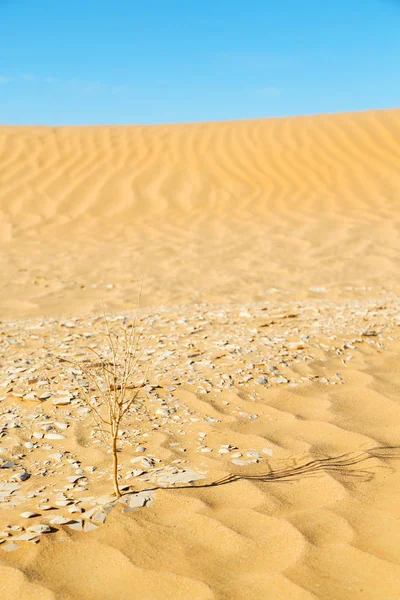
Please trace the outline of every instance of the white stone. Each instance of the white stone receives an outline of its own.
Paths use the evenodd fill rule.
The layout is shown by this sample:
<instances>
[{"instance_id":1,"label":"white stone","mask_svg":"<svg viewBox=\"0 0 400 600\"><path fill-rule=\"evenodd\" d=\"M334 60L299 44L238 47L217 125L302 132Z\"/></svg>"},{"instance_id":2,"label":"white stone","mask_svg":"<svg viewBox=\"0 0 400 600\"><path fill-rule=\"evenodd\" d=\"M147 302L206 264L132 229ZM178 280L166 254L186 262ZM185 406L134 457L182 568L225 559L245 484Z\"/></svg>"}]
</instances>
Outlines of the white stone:
<instances>
[{"instance_id":1,"label":"white stone","mask_svg":"<svg viewBox=\"0 0 400 600\"><path fill-rule=\"evenodd\" d=\"M49 525L45 524L36 524L38 525L34 525L27 528L27 532L39 534L47 533L51 531L51 527Z\"/></svg>"},{"instance_id":2,"label":"white stone","mask_svg":"<svg viewBox=\"0 0 400 600\"><path fill-rule=\"evenodd\" d=\"M43 436L47 439L54 440L59 440L66 439L66 436L63 435L58 433L48 433Z\"/></svg>"},{"instance_id":3,"label":"white stone","mask_svg":"<svg viewBox=\"0 0 400 600\"><path fill-rule=\"evenodd\" d=\"M58 397L54 397L53 400L53 405L58 406L66 405L70 404L71 400L71 397L69 396L62 396Z\"/></svg>"},{"instance_id":4,"label":"white stone","mask_svg":"<svg viewBox=\"0 0 400 600\"><path fill-rule=\"evenodd\" d=\"M270 448L263 448L262 451L263 453L268 455L271 456L273 455L273 450Z\"/></svg>"}]
</instances>

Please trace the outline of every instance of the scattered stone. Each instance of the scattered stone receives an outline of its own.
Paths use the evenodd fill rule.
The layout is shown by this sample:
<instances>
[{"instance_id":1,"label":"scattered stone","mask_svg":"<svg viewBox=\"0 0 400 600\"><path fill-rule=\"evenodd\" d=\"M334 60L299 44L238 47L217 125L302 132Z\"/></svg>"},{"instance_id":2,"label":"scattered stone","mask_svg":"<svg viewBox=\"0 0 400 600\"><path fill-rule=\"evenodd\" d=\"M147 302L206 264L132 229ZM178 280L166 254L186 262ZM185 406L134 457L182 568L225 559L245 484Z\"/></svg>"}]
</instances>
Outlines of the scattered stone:
<instances>
[{"instance_id":1,"label":"scattered stone","mask_svg":"<svg viewBox=\"0 0 400 600\"><path fill-rule=\"evenodd\" d=\"M72 521L71 519L60 515L60 516L51 517L49 522L51 526L52 525L63 525L71 523Z\"/></svg>"},{"instance_id":2,"label":"scattered stone","mask_svg":"<svg viewBox=\"0 0 400 600\"><path fill-rule=\"evenodd\" d=\"M23 472L18 474L13 475L12 478L14 480L18 480L23 482L29 479L32 476L26 471Z\"/></svg>"},{"instance_id":3,"label":"scattered stone","mask_svg":"<svg viewBox=\"0 0 400 600\"><path fill-rule=\"evenodd\" d=\"M281 376L276 376L278 377L273 377L272 380L274 383L281 384L288 383L288 381L285 377Z\"/></svg>"},{"instance_id":4,"label":"scattered stone","mask_svg":"<svg viewBox=\"0 0 400 600\"><path fill-rule=\"evenodd\" d=\"M55 440L59 440L66 439L66 436L62 434L56 433L48 433L44 435L45 439Z\"/></svg>"},{"instance_id":5,"label":"scattered stone","mask_svg":"<svg viewBox=\"0 0 400 600\"><path fill-rule=\"evenodd\" d=\"M82 531L83 529L83 520L76 520L69 523L68 526L71 530L78 531Z\"/></svg>"},{"instance_id":6,"label":"scattered stone","mask_svg":"<svg viewBox=\"0 0 400 600\"><path fill-rule=\"evenodd\" d=\"M89 521L85 521L84 526L84 531L87 532L93 531L99 528L98 527L98 526L93 523Z\"/></svg>"},{"instance_id":7,"label":"scattered stone","mask_svg":"<svg viewBox=\"0 0 400 600\"><path fill-rule=\"evenodd\" d=\"M34 532L26 532L22 534L14 537L13 539L17 541L30 542L37 543L39 540L39 534Z\"/></svg>"},{"instance_id":8,"label":"scattered stone","mask_svg":"<svg viewBox=\"0 0 400 600\"><path fill-rule=\"evenodd\" d=\"M129 509L142 507L146 505L150 505L154 502L155 498L155 493L150 491L144 491L133 494L128 494L123 496L118 500L122 503L128 505ZM128 512L125 508L123 512Z\"/></svg>"},{"instance_id":9,"label":"scattered stone","mask_svg":"<svg viewBox=\"0 0 400 600\"><path fill-rule=\"evenodd\" d=\"M58 397L53 397L53 405L56 406L61 406L70 404L71 400L71 397L69 396L60 396Z\"/></svg>"},{"instance_id":10,"label":"scattered stone","mask_svg":"<svg viewBox=\"0 0 400 600\"><path fill-rule=\"evenodd\" d=\"M51 532L51 528L49 525L45 524L37 524L31 526L27 528L27 532L38 534L42 534Z\"/></svg>"},{"instance_id":11,"label":"scattered stone","mask_svg":"<svg viewBox=\"0 0 400 600\"><path fill-rule=\"evenodd\" d=\"M107 512L103 510L98 510L96 513L95 511L91 518L92 521L96 523L100 523L100 524L104 523L107 517Z\"/></svg>"},{"instance_id":12,"label":"scattered stone","mask_svg":"<svg viewBox=\"0 0 400 600\"><path fill-rule=\"evenodd\" d=\"M273 450L270 448L263 448L262 451L263 453L268 455L271 456L273 455Z\"/></svg>"},{"instance_id":13,"label":"scattered stone","mask_svg":"<svg viewBox=\"0 0 400 600\"><path fill-rule=\"evenodd\" d=\"M17 544L13 542L9 542L11 543L6 543L1 545L1 547L4 551L9 552L11 552L16 550L19 548L18 544Z\"/></svg>"},{"instance_id":14,"label":"scattered stone","mask_svg":"<svg viewBox=\"0 0 400 600\"><path fill-rule=\"evenodd\" d=\"M160 408L156 410L156 414L159 415L164 416L168 416L170 415L170 411L167 409Z\"/></svg>"}]
</instances>

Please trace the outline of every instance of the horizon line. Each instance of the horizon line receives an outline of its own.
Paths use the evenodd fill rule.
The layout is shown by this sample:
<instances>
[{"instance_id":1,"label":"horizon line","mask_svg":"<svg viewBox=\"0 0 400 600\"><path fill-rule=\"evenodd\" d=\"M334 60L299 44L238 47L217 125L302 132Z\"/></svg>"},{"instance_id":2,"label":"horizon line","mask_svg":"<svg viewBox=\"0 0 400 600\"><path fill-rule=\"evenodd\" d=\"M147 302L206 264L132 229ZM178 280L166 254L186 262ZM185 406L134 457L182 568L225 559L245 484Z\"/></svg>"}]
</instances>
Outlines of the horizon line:
<instances>
[{"instance_id":1,"label":"horizon line","mask_svg":"<svg viewBox=\"0 0 400 600\"><path fill-rule=\"evenodd\" d=\"M131 123L113 123L107 122L101 123L76 123L72 124L62 123L57 124L51 123L0 123L0 128L12 127L19 128L27 127L36 128L76 128L83 127L87 128L106 127L153 127L195 125L242 122L290 119L300 119L310 117L319 117L339 115L360 114L364 113L392 111L400 110L400 106L390 106L383 108L372 108L352 110L343 110L324 112L316 112L293 114L274 116L262 116L238 118L178 121Z\"/></svg>"}]
</instances>

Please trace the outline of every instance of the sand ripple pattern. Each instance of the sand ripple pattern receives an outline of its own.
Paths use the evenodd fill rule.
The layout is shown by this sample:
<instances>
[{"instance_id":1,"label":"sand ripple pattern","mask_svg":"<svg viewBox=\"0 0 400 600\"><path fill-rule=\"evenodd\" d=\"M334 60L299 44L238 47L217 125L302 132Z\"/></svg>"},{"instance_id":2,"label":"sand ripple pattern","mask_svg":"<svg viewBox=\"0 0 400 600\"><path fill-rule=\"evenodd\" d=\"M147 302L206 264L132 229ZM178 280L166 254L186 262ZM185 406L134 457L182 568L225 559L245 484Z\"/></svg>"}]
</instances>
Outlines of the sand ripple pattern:
<instances>
[{"instance_id":1,"label":"sand ripple pattern","mask_svg":"<svg viewBox=\"0 0 400 600\"><path fill-rule=\"evenodd\" d=\"M4 244L0 267L12 286L0 291L0 307L10 317L16 302L19 314L33 315L57 311L67 290L70 308L97 309L107 284L115 286L104 298L111 308L129 308L133 282L141 273L144 277L145 302L162 303L231 299L242 301L261 299L269 288L304 289L314 285L327 285L330 289L354 285L361 273L364 285L397 287L400 251L400 110L388 110L323 116L157 126L71 127L0 127L0 231Z\"/></svg>"}]
</instances>

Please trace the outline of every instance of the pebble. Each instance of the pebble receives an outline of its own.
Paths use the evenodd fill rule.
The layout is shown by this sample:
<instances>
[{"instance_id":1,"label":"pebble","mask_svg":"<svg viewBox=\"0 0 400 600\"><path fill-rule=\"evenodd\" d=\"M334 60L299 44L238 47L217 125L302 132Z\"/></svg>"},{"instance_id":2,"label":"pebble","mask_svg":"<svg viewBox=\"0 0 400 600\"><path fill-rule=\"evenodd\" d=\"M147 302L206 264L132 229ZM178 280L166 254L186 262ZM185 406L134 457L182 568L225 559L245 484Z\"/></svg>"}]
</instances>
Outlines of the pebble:
<instances>
[{"instance_id":1,"label":"pebble","mask_svg":"<svg viewBox=\"0 0 400 600\"><path fill-rule=\"evenodd\" d=\"M263 448L262 451L263 453L268 455L271 456L273 455L273 450L270 448Z\"/></svg>"},{"instance_id":2,"label":"pebble","mask_svg":"<svg viewBox=\"0 0 400 600\"><path fill-rule=\"evenodd\" d=\"M24 471L23 473L17 474L12 477L13 481L15 479L21 480L19 481L24 481L28 480L31 476L27 471Z\"/></svg>"},{"instance_id":3,"label":"pebble","mask_svg":"<svg viewBox=\"0 0 400 600\"><path fill-rule=\"evenodd\" d=\"M54 406L61 406L70 404L71 400L71 397L69 396L62 396L60 397L54 397L52 401Z\"/></svg>"},{"instance_id":4,"label":"pebble","mask_svg":"<svg viewBox=\"0 0 400 600\"><path fill-rule=\"evenodd\" d=\"M61 516L57 516L50 518L50 522L49 520L50 525L63 525L71 523L71 519L68 518L60 515Z\"/></svg>"},{"instance_id":5,"label":"pebble","mask_svg":"<svg viewBox=\"0 0 400 600\"><path fill-rule=\"evenodd\" d=\"M22 534L14 537L13 539L17 541L31 542L36 543L39 541L39 534L34 532L26 532Z\"/></svg>"},{"instance_id":6,"label":"pebble","mask_svg":"<svg viewBox=\"0 0 400 600\"><path fill-rule=\"evenodd\" d=\"M268 377L264 375L259 377L254 381L258 384L263 385L264 385L268 383Z\"/></svg>"},{"instance_id":7,"label":"pebble","mask_svg":"<svg viewBox=\"0 0 400 600\"><path fill-rule=\"evenodd\" d=\"M288 383L288 381L285 377L281 376L276 376L278 377L273 377L272 380L274 383L281 384Z\"/></svg>"},{"instance_id":8,"label":"pebble","mask_svg":"<svg viewBox=\"0 0 400 600\"><path fill-rule=\"evenodd\" d=\"M83 527L83 520L75 520L69 523L68 526L71 530L82 531Z\"/></svg>"},{"instance_id":9,"label":"pebble","mask_svg":"<svg viewBox=\"0 0 400 600\"><path fill-rule=\"evenodd\" d=\"M72 514L78 513L82 513L83 511L83 509L82 508L75 505L72 506L68 508L68 512L70 512Z\"/></svg>"},{"instance_id":10,"label":"pebble","mask_svg":"<svg viewBox=\"0 0 400 600\"><path fill-rule=\"evenodd\" d=\"M9 542L11 543L2 544L1 547L4 550L8 552L11 552L18 549L19 548L18 544L17 544L13 542Z\"/></svg>"},{"instance_id":11,"label":"pebble","mask_svg":"<svg viewBox=\"0 0 400 600\"><path fill-rule=\"evenodd\" d=\"M51 532L51 528L49 525L45 524L36 524L38 525L34 525L27 528L27 532L32 533L38 534L42 534Z\"/></svg>"},{"instance_id":12,"label":"pebble","mask_svg":"<svg viewBox=\"0 0 400 600\"><path fill-rule=\"evenodd\" d=\"M159 415L164 416L168 416L170 415L170 411L167 409L160 408L156 410L156 414Z\"/></svg>"},{"instance_id":13,"label":"pebble","mask_svg":"<svg viewBox=\"0 0 400 600\"><path fill-rule=\"evenodd\" d=\"M45 439L55 440L59 440L66 439L66 436L58 433L48 433L44 435Z\"/></svg>"},{"instance_id":14,"label":"pebble","mask_svg":"<svg viewBox=\"0 0 400 600\"><path fill-rule=\"evenodd\" d=\"M93 523L89 521L85 521L84 527L84 531L87 532L93 531L99 528L98 527L98 526Z\"/></svg>"},{"instance_id":15,"label":"pebble","mask_svg":"<svg viewBox=\"0 0 400 600\"><path fill-rule=\"evenodd\" d=\"M141 463L142 467L147 468L154 466L155 462L154 460L148 457L136 457L138 458L134 458L130 461L132 464Z\"/></svg>"},{"instance_id":16,"label":"pebble","mask_svg":"<svg viewBox=\"0 0 400 600\"><path fill-rule=\"evenodd\" d=\"M92 515L91 520L96 523L100 523L100 524L104 523L107 517L107 513L103 510L98 510Z\"/></svg>"}]
</instances>

